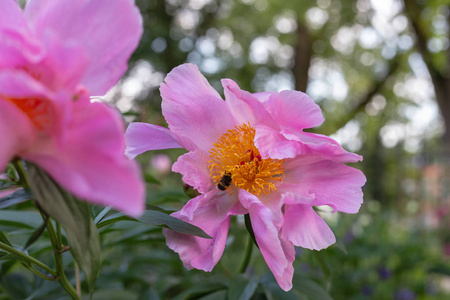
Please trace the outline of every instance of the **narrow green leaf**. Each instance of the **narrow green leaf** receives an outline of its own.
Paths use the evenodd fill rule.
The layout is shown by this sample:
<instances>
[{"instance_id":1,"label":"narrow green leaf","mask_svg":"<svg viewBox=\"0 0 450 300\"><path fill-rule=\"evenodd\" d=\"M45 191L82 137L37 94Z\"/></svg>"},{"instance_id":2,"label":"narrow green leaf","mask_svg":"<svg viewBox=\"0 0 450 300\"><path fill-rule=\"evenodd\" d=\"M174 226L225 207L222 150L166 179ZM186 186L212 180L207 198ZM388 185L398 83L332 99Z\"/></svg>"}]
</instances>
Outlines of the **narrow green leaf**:
<instances>
[{"instance_id":1,"label":"narrow green leaf","mask_svg":"<svg viewBox=\"0 0 450 300\"><path fill-rule=\"evenodd\" d=\"M258 285L258 283L254 281L251 281L245 277L241 275L234 277L230 279L227 299L230 300L248 300L252 297L255 292Z\"/></svg>"},{"instance_id":2,"label":"narrow green leaf","mask_svg":"<svg viewBox=\"0 0 450 300\"><path fill-rule=\"evenodd\" d=\"M219 283L210 283L208 284L195 286L185 291L173 298L173 300L188 300L199 299L199 298L215 292L221 290L225 289L227 287L223 284Z\"/></svg>"},{"instance_id":3,"label":"narrow green leaf","mask_svg":"<svg viewBox=\"0 0 450 300\"><path fill-rule=\"evenodd\" d=\"M338 239L335 244L343 253L347 255L348 253L348 252L345 245L342 240Z\"/></svg>"},{"instance_id":4,"label":"narrow green leaf","mask_svg":"<svg viewBox=\"0 0 450 300\"><path fill-rule=\"evenodd\" d=\"M226 300L227 298L227 291L225 290L221 290L217 291L207 295L200 298L197 299L199 300Z\"/></svg>"},{"instance_id":5,"label":"narrow green leaf","mask_svg":"<svg viewBox=\"0 0 450 300\"><path fill-rule=\"evenodd\" d=\"M29 179L31 188L36 200L42 209L64 227L69 244L71 252L75 260L86 275L88 279L88 283L92 291L98 275L100 266L100 244L98 232L94 222L93 222L88 204L78 200L58 186L43 170L32 164L28 164Z\"/></svg>"},{"instance_id":6,"label":"narrow green leaf","mask_svg":"<svg viewBox=\"0 0 450 300\"><path fill-rule=\"evenodd\" d=\"M94 220L95 224L97 224L105 218L105 217L108 213L109 212L111 211L111 207L106 207L103 209L96 215Z\"/></svg>"},{"instance_id":7,"label":"narrow green leaf","mask_svg":"<svg viewBox=\"0 0 450 300\"><path fill-rule=\"evenodd\" d=\"M99 228L99 229L106 226L111 225L120 221L133 221L137 222L139 221L122 213L118 212L119 213L116 213L104 218L102 221L97 224L97 228Z\"/></svg>"},{"instance_id":8,"label":"narrow green leaf","mask_svg":"<svg viewBox=\"0 0 450 300\"><path fill-rule=\"evenodd\" d=\"M42 222L41 217L38 212L32 211L27 211L5 210L0 210L0 224L4 225L13 226L24 228L29 228L34 229L40 226L41 222Z\"/></svg>"},{"instance_id":9,"label":"narrow green leaf","mask_svg":"<svg viewBox=\"0 0 450 300\"><path fill-rule=\"evenodd\" d=\"M1 242L10 246L12 246L12 245L7 238L3 233L3 232L0 231L0 242Z\"/></svg>"},{"instance_id":10,"label":"narrow green leaf","mask_svg":"<svg viewBox=\"0 0 450 300\"><path fill-rule=\"evenodd\" d=\"M6 208L16 204L24 202L31 199L31 194L27 191L24 189L20 189L7 196L0 199L0 209Z\"/></svg>"},{"instance_id":11,"label":"narrow green leaf","mask_svg":"<svg viewBox=\"0 0 450 300\"><path fill-rule=\"evenodd\" d=\"M193 225L171 216L162 212L153 210L146 210L141 217L137 218L140 222L153 225L165 227L181 233L187 234L209 239L213 239L201 229Z\"/></svg>"},{"instance_id":12,"label":"narrow green leaf","mask_svg":"<svg viewBox=\"0 0 450 300\"><path fill-rule=\"evenodd\" d=\"M24 247L26 249L30 246L42 235L46 228L48 220L48 217L47 217L39 228L36 229L27 241Z\"/></svg>"},{"instance_id":13,"label":"narrow green leaf","mask_svg":"<svg viewBox=\"0 0 450 300\"><path fill-rule=\"evenodd\" d=\"M144 173L144 179L147 183L151 183L161 185L161 183L157 178L152 175L148 173Z\"/></svg>"},{"instance_id":14,"label":"narrow green leaf","mask_svg":"<svg viewBox=\"0 0 450 300\"><path fill-rule=\"evenodd\" d=\"M259 249L252 226L251 221L249 214L245 214L244 219L245 217L245 224L246 228L250 235L254 243L258 248Z\"/></svg>"}]
</instances>

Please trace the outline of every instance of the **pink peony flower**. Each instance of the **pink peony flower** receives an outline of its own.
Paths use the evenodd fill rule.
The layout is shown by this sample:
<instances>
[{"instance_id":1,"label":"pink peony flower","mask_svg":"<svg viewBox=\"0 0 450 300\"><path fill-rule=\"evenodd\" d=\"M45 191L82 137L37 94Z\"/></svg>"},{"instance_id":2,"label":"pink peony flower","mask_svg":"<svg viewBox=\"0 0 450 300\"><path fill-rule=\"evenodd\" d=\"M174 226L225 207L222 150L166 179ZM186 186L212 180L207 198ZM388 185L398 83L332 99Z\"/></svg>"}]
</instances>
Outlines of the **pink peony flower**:
<instances>
[{"instance_id":1,"label":"pink peony flower","mask_svg":"<svg viewBox=\"0 0 450 300\"><path fill-rule=\"evenodd\" d=\"M319 125L324 121L320 109L306 94L295 91L269 92L252 94L242 90L230 79L222 80L226 101L212 88L194 65L186 63L176 68L168 74L160 89L163 100L162 110L170 129L143 123L131 123L126 132L127 156L133 157L147 150L184 147L189 151L176 161L171 169L182 174L184 182L198 190L201 194L191 200L173 216L200 227L214 239L209 240L164 229L168 246L179 254L186 268L211 271L223 254L231 215L249 214L256 240L264 258L282 289L288 290L292 287L294 246L319 250L327 247L335 242L334 234L312 207L322 205L329 205L337 211L355 213L359 211L363 195L361 189L366 180L362 172L342 163L359 161L363 157L345 151L337 142L326 136L304 132L303 129Z\"/></svg>"},{"instance_id":2,"label":"pink peony flower","mask_svg":"<svg viewBox=\"0 0 450 300\"><path fill-rule=\"evenodd\" d=\"M0 0L0 134L2 142L0 148L0 172L4 170L8 162L16 156L37 164L63 187L77 196L95 204L108 205L132 215L141 214L144 204L144 186L136 163L129 160L123 154L125 147L123 139L124 126L120 113L105 103L90 103L90 95L102 95L114 85L127 68L127 60L136 47L142 32L141 17L132 0L30 0L23 11L14 0Z\"/></svg>"}]
</instances>

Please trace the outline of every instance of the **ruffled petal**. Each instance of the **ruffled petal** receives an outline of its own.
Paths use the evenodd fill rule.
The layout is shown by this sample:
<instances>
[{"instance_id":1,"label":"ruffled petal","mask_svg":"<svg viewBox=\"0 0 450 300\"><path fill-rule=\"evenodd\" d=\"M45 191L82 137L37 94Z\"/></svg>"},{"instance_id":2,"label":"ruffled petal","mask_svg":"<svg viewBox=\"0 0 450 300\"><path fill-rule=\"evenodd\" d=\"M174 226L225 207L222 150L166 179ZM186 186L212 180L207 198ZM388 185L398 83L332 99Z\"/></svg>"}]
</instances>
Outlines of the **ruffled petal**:
<instances>
[{"instance_id":1,"label":"ruffled petal","mask_svg":"<svg viewBox=\"0 0 450 300\"><path fill-rule=\"evenodd\" d=\"M269 157L273 159L278 159L293 158L304 151L304 147L303 144L296 141L290 140L285 138L279 131L275 130L271 127L263 125L255 125L255 136L254 141L255 145L260 152L263 158Z\"/></svg>"},{"instance_id":2,"label":"ruffled petal","mask_svg":"<svg viewBox=\"0 0 450 300\"><path fill-rule=\"evenodd\" d=\"M81 45L89 59L89 66L81 81L90 91L91 95L102 95L115 84L127 69L127 61L138 44L142 31L142 21L139 11L132 0L74 0L56 1L34 0L29 2L25 8L25 15L36 34L42 37L48 35L56 36L60 40L66 41L72 44Z\"/></svg>"},{"instance_id":3,"label":"ruffled petal","mask_svg":"<svg viewBox=\"0 0 450 300\"><path fill-rule=\"evenodd\" d=\"M284 184L288 184L292 193L306 196L314 193L314 201L310 204L313 206L328 205L338 211L349 213L357 213L363 201L363 195L361 187L365 184L366 180L365 176L360 170L329 160L317 160L317 157L304 157L284 162L285 176L280 187Z\"/></svg>"},{"instance_id":4,"label":"ruffled petal","mask_svg":"<svg viewBox=\"0 0 450 300\"><path fill-rule=\"evenodd\" d=\"M289 241L284 239L281 235L281 228L283 221L281 210L275 212L260 202L257 197L244 190L239 190L239 199L243 207L248 210L256 240L263 256L267 264L281 288L286 291L292 289L292 281L294 269L292 264L295 258L295 250L293 244Z\"/></svg>"},{"instance_id":5,"label":"ruffled petal","mask_svg":"<svg viewBox=\"0 0 450 300\"><path fill-rule=\"evenodd\" d=\"M335 236L324 220L319 216L317 214L311 206L300 204L294 205L284 205L284 222L282 232L282 237L292 242L294 245L313 250L320 250L328 247L336 242Z\"/></svg>"},{"instance_id":6,"label":"ruffled petal","mask_svg":"<svg viewBox=\"0 0 450 300\"><path fill-rule=\"evenodd\" d=\"M40 98L51 99L55 97L55 94L44 86L31 75L24 71L11 69L0 70L0 95L4 97L11 98L19 99L34 98Z\"/></svg>"},{"instance_id":7,"label":"ruffled petal","mask_svg":"<svg viewBox=\"0 0 450 300\"><path fill-rule=\"evenodd\" d=\"M176 136L171 131L166 128L159 126L146 123L136 122L131 122L128 127L125 134L125 139L126 147L125 152L126 156L132 159L140 154L150 150L155 150L175 148L182 148Z\"/></svg>"},{"instance_id":8,"label":"ruffled petal","mask_svg":"<svg viewBox=\"0 0 450 300\"><path fill-rule=\"evenodd\" d=\"M212 182L207 166L208 156L197 150L194 151L187 153L179 157L177 161L173 164L172 171L177 172L183 175L182 179L184 182L200 192L200 193L204 193L212 188Z\"/></svg>"},{"instance_id":9,"label":"ruffled petal","mask_svg":"<svg viewBox=\"0 0 450 300\"><path fill-rule=\"evenodd\" d=\"M189 201L195 204L195 210L192 212L192 207L184 209L171 215L199 227L214 239L206 239L176 232L168 229L163 229L163 234L165 235L167 244L170 248L179 254L184 266L188 269L194 268L210 272L220 259L223 253L225 246L231 217L230 207L234 205L229 199L228 194L221 193L217 194L216 190L202 195ZM189 213L192 217L188 217Z\"/></svg>"},{"instance_id":10,"label":"ruffled petal","mask_svg":"<svg viewBox=\"0 0 450 300\"><path fill-rule=\"evenodd\" d=\"M184 64L175 68L168 74L160 88L162 99L162 111L171 131L178 136L188 139L198 148L205 153L209 151L214 143L229 129L233 129L236 123L226 103L221 99L219 95L209 84L194 64Z\"/></svg>"},{"instance_id":11,"label":"ruffled petal","mask_svg":"<svg viewBox=\"0 0 450 300\"><path fill-rule=\"evenodd\" d=\"M301 131L306 128L314 127L320 125L324 120L319 106L308 96L304 93L297 91L282 91L278 93L272 93L268 101L264 102L266 108L274 120L280 127L282 129Z\"/></svg>"},{"instance_id":12,"label":"ruffled petal","mask_svg":"<svg viewBox=\"0 0 450 300\"><path fill-rule=\"evenodd\" d=\"M354 153L348 152L336 141L331 138L324 135L304 132L292 134L285 133L284 135L287 139L300 141L304 145L305 149L303 150L305 153L318 154L324 157L335 161L349 163L357 162L362 160L362 156L358 155Z\"/></svg>"},{"instance_id":13,"label":"ruffled petal","mask_svg":"<svg viewBox=\"0 0 450 300\"><path fill-rule=\"evenodd\" d=\"M7 164L17 155L33 143L36 138L36 134L32 124L25 114L9 101L0 98L0 138L1 142L0 153L0 173L5 170Z\"/></svg>"},{"instance_id":14,"label":"ruffled petal","mask_svg":"<svg viewBox=\"0 0 450 300\"><path fill-rule=\"evenodd\" d=\"M229 79L223 79L222 84L224 88L224 93L227 105L228 105L234 117L239 124L247 123L254 124L264 123L265 124L269 123L270 125L271 118L269 114L266 110L263 104L255 97L250 93L246 91L241 90L237 84L233 80Z\"/></svg>"},{"instance_id":15,"label":"ruffled petal","mask_svg":"<svg viewBox=\"0 0 450 300\"><path fill-rule=\"evenodd\" d=\"M8 0L0 0L0 10L1 14L0 23L0 67L16 67L27 63L28 62L34 62L38 61L42 54L42 50L39 44L31 35L26 20L23 15L21 10L16 1Z\"/></svg>"},{"instance_id":16,"label":"ruffled petal","mask_svg":"<svg viewBox=\"0 0 450 300\"><path fill-rule=\"evenodd\" d=\"M42 139L25 153L21 154L23 158L35 163L45 170L56 182L79 198L97 204L109 206L133 216L141 214L144 208L144 187L137 164L125 157L123 153L125 146L123 139L123 122L117 111L106 104L97 102L75 108L72 121L65 130L61 141L54 139Z\"/></svg>"}]
</instances>

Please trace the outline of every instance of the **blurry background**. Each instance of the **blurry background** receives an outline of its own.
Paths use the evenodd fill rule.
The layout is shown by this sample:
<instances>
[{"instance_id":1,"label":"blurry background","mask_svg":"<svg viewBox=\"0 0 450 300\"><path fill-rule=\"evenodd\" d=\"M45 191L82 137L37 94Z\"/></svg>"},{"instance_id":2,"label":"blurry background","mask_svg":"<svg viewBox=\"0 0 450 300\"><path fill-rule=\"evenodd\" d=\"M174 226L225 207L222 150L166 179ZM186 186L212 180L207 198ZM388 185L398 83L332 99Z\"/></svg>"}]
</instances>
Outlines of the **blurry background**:
<instances>
[{"instance_id":1,"label":"blurry background","mask_svg":"<svg viewBox=\"0 0 450 300\"><path fill-rule=\"evenodd\" d=\"M158 87L166 73L179 64L189 62L196 64L217 90L222 93L220 78L232 78L245 90L255 92L294 89L307 92L321 107L325 115L325 122L315 132L330 135L341 143L346 149L364 155L364 161L356 166L364 171L368 180L364 188L365 200L361 213L354 216L325 213L342 243L346 244L347 254L333 248L327 250L326 261L331 270L330 295L338 299L445 299L450 293L450 201L449 195L450 95L449 0L346 0L290 1L268 0L137 0L144 18L145 31L140 46L132 58L128 75L108 96L127 116L127 121L143 121L165 126L161 113ZM181 152L177 150L166 155L156 152L141 157L147 172L162 182L170 181L169 166ZM172 184L179 184L180 176L176 174ZM165 189L155 185L154 190Z\"/></svg>"}]
</instances>

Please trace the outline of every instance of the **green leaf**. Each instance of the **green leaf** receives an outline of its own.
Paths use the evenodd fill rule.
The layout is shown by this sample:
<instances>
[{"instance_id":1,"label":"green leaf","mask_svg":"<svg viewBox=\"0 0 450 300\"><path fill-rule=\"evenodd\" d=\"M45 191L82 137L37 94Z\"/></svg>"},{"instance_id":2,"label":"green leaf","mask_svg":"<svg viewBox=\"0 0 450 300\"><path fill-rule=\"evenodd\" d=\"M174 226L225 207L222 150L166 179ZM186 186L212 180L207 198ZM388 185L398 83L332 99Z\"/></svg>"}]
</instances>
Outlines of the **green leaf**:
<instances>
[{"instance_id":1,"label":"green leaf","mask_svg":"<svg viewBox=\"0 0 450 300\"><path fill-rule=\"evenodd\" d=\"M35 229L35 228L39 227L42 221L39 213L32 211L26 211L4 210L0 210L0 224L4 225Z\"/></svg>"},{"instance_id":2,"label":"green leaf","mask_svg":"<svg viewBox=\"0 0 450 300\"><path fill-rule=\"evenodd\" d=\"M32 286L24 275L15 273L16 274L9 274L1 278L1 283L6 293L13 299L26 299L32 291Z\"/></svg>"},{"instance_id":3,"label":"green leaf","mask_svg":"<svg viewBox=\"0 0 450 300\"><path fill-rule=\"evenodd\" d=\"M106 226L111 225L120 221L133 221L137 222L139 221L122 213L118 212L119 213L115 213L105 218L97 224L97 228L99 228L99 229Z\"/></svg>"},{"instance_id":4,"label":"green leaf","mask_svg":"<svg viewBox=\"0 0 450 300\"><path fill-rule=\"evenodd\" d=\"M197 300L226 300L227 298L227 291L225 290L220 290L218 291L217 291L202 297Z\"/></svg>"},{"instance_id":5,"label":"green leaf","mask_svg":"<svg viewBox=\"0 0 450 300\"><path fill-rule=\"evenodd\" d=\"M153 210L146 210L141 217L137 218L140 222L153 225L165 227L181 233L187 234L209 239L213 239L201 229L193 225L171 216L162 212Z\"/></svg>"},{"instance_id":6,"label":"green leaf","mask_svg":"<svg viewBox=\"0 0 450 300\"><path fill-rule=\"evenodd\" d=\"M258 285L258 283L254 281L251 281L245 277L241 275L231 278L230 282L229 283L228 296L227 300L248 300L252 297L255 292Z\"/></svg>"},{"instance_id":7,"label":"green leaf","mask_svg":"<svg viewBox=\"0 0 450 300\"><path fill-rule=\"evenodd\" d=\"M151 288L148 288L144 293L140 294L137 300L159 300L161 299L155 289Z\"/></svg>"},{"instance_id":8,"label":"green leaf","mask_svg":"<svg viewBox=\"0 0 450 300\"><path fill-rule=\"evenodd\" d=\"M97 228L93 222L88 204L78 200L60 187L42 170L29 162L28 167L30 185L36 200L42 209L64 227L69 244L71 252L75 260L86 275L88 279L88 283L92 292L98 275L100 266L100 243Z\"/></svg>"},{"instance_id":9,"label":"green leaf","mask_svg":"<svg viewBox=\"0 0 450 300\"><path fill-rule=\"evenodd\" d=\"M12 245L7 238L3 233L3 232L0 231L0 242L1 242L8 245L8 246L12 246Z\"/></svg>"},{"instance_id":10,"label":"green leaf","mask_svg":"<svg viewBox=\"0 0 450 300\"><path fill-rule=\"evenodd\" d=\"M348 252L345 245L341 239L338 239L335 244L343 253L347 255L348 253Z\"/></svg>"},{"instance_id":11,"label":"green leaf","mask_svg":"<svg viewBox=\"0 0 450 300\"><path fill-rule=\"evenodd\" d=\"M48 220L48 216L44 221L39 228L36 229L27 241L24 247L25 249L32 245L38 238L42 235L46 228Z\"/></svg>"},{"instance_id":12,"label":"green leaf","mask_svg":"<svg viewBox=\"0 0 450 300\"><path fill-rule=\"evenodd\" d=\"M246 228L250 235L255 245L259 248L259 247L256 240L254 232L252 227L251 220L249 214L245 214L244 219L245 217L245 224Z\"/></svg>"},{"instance_id":13,"label":"green leaf","mask_svg":"<svg viewBox=\"0 0 450 300\"><path fill-rule=\"evenodd\" d=\"M144 179L147 183L151 183L161 185L161 183L157 178L152 175L148 173L144 173Z\"/></svg>"},{"instance_id":14,"label":"green leaf","mask_svg":"<svg viewBox=\"0 0 450 300\"><path fill-rule=\"evenodd\" d=\"M317 283L303 276L299 275L294 275L293 284L295 289L301 293L302 294L308 297L308 299L313 300L333 300L333 299L324 288Z\"/></svg>"},{"instance_id":15,"label":"green leaf","mask_svg":"<svg viewBox=\"0 0 450 300\"><path fill-rule=\"evenodd\" d=\"M0 199L0 209L6 208L16 204L24 202L31 199L31 194L27 191L24 189L20 189L7 196Z\"/></svg>"},{"instance_id":16,"label":"green leaf","mask_svg":"<svg viewBox=\"0 0 450 300\"><path fill-rule=\"evenodd\" d=\"M225 289L226 285L219 283L211 283L203 285L198 285L191 288L176 296L173 300L188 300L199 299L199 298L213 293L221 290Z\"/></svg>"},{"instance_id":17,"label":"green leaf","mask_svg":"<svg viewBox=\"0 0 450 300\"><path fill-rule=\"evenodd\" d=\"M323 274L324 278L328 285L332 284L331 283L332 277L332 271L330 266L326 261L327 252L325 251L317 251L313 250L312 253L316 260Z\"/></svg>"}]
</instances>

